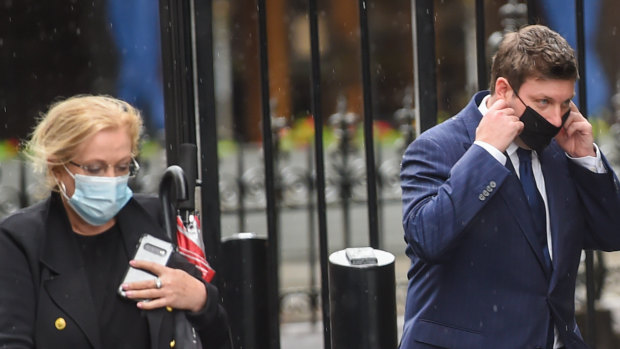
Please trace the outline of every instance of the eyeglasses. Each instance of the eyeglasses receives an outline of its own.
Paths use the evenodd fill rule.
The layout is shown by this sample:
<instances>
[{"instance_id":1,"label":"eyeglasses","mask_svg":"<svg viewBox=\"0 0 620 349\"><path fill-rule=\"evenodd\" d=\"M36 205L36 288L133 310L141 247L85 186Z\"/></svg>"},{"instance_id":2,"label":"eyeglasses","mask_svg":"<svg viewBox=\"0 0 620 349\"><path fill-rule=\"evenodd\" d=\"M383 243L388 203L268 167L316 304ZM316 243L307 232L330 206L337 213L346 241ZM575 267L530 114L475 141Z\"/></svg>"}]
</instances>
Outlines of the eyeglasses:
<instances>
[{"instance_id":1,"label":"eyeglasses","mask_svg":"<svg viewBox=\"0 0 620 349\"><path fill-rule=\"evenodd\" d=\"M84 171L86 175L91 176L104 176L107 170L110 166L114 166L114 171L116 175L129 175L129 177L135 177L139 171L140 167L136 160L132 157L129 161L120 163L113 165L102 162L99 161L87 164L79 164L69 160L69 164L80 168Z\"/></svg>"}]
</instances>

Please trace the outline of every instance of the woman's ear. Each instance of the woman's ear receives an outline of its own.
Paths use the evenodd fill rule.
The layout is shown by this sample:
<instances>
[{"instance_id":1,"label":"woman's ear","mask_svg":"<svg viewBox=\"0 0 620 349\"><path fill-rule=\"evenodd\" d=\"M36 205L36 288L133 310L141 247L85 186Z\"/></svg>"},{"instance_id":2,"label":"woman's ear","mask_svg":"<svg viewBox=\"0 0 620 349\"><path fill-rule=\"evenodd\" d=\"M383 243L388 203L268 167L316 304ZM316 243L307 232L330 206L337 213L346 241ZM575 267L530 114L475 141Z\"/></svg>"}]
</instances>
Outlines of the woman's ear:
<instances>
[{"instance_id":1,"label":"woman's ear","mask_svg":"<svg viewBox=\"0 0 620 349\"><path fill-rule=\"evenodd\" d=\"M48 169L49 173L55 176L57 176L59 173L59 166L57 165L56 164L55 160L51 159L48 159L47 164Z\"/></svg>"},{"instance_id":2,"label":"woman's ear","mask_svg":"<svg viewBox=\"0 0 620 349\"><path fill-rule=\"evenodd\" d=\"M58 181L63 175L64 169L62 165L58 165L59 162L55 159L48 159L48 173Z\"/></svg>"}]
</instances>

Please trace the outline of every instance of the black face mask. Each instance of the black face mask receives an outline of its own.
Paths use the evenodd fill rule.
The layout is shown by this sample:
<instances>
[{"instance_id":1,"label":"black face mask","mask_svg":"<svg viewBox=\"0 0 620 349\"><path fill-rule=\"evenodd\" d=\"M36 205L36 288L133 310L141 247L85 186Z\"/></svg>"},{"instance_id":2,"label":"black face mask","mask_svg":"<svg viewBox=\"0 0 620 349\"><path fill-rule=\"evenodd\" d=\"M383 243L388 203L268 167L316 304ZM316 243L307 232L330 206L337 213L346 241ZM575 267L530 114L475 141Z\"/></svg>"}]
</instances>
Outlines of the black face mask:
<instances>
[{"instance_id":1,"label":"black face mask","mask_svg":"<svg viewBox=\"0 0 620 349\"><path fill-rule=\"evenodd\" d=\"M520 119L524 123L524 127L519 137L528 147L540 154L545 147L548 146L552 139L558 134L570 113L569 109L562 117L562 123L558 128L550 123L541 115L533 109L525 104L515 92L515 94L526 107L526 108Z\"/></svg>"}]
</instances>

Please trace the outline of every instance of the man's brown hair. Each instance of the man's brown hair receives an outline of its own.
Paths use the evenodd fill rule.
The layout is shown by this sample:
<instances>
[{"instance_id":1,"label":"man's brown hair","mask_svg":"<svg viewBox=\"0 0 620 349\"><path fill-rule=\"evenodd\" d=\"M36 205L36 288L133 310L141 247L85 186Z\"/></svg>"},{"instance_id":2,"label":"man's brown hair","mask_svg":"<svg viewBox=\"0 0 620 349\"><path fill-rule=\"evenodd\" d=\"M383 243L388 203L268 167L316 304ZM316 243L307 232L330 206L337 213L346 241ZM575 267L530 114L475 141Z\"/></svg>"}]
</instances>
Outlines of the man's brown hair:
<instances>
[{"instance_id":1,"label":"man's brown hair","mask_svg":"<svg viewBox=\"0 0 620 349\"><path fill-rule=\"evenodd\" d=\"M506 78L513 89L517 92L527 78L536 77L546 79L577 80L579 76L574 51L563 37L556 32L542 25L532 25L523 27L517 31L505 34L504 38L500 44L497 52L494 56L491 71L490 90L493 95L497 78L502 77Z\"/></svg>"}]
</instances>

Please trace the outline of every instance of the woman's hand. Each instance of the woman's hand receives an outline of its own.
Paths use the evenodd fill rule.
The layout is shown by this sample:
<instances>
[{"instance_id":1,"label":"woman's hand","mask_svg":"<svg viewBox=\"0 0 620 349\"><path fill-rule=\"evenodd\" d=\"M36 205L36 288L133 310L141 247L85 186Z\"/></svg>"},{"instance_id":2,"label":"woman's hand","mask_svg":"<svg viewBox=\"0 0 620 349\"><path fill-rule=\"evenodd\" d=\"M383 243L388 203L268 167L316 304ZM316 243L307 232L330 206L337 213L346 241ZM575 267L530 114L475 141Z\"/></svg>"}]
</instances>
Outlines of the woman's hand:
<instances>
[{"instance_id":1,"label":"woman's hand","mask_svg":"<svg viewBox=\"0 0 620 349\"><path fill-rule=\"evenodd\" d=\"M122 285L127 297L127 298L136 300L145 299L149 301L138 301L137 306L142 309L149 310L168 306L177 309L187 310L196 312L203 308L207 299L207 290L203 283L183 270L171 268L152 262L140 260L133 260L129 262L132 267L145 270L157 275L160 281L159 289L156 280L140 281Z\"/></svg>"}]
</instances>

